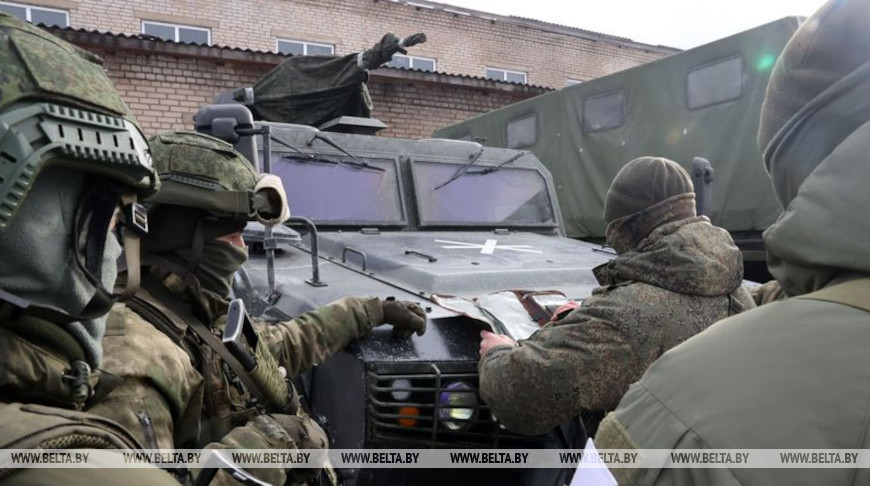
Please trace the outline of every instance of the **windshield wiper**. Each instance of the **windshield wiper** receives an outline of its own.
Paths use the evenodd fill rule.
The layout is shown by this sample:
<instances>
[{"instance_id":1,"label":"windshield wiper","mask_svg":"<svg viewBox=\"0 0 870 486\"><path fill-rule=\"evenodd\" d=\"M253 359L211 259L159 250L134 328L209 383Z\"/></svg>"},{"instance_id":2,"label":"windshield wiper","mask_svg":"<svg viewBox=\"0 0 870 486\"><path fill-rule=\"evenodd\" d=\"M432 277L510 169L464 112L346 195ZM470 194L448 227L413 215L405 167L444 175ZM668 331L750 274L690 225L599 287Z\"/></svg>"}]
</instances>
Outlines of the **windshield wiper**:
<instances>
[{"instance_id":1,"label":"windshield wiper","mask_svg":"<svg viewBox=\"0 0 870 486\"><path fill-rule=\"evenodd\" d=\"M327 144L343 153L352 159L351 161L341 160L337 163L340 163L354 166L356 167L369 169L384 172L386 172L386 169L379 167L373 165L359 159L336 143L324 135L317 133L306 145L311 146L315 140L319 139L327 143Z\"/></svg>"},{"instance_id":2,"label":"windshield wiper","mask_svg":"<svg viewBox=\"0 0 870 486\"><path fill-rule=\"evenodd\" d=\"M484 149L482 146L478 151L471 156L470 161L465 164L458 169L451 177L434 188L433 191L437 190L443 187L456 180L466 173L467 169L477 162L477 160L483 155Z\"/></svg>"},{"instance_id":3,"label":"windshield wiper","mask_svg":"<svg viewBox=\"0 0 870 486\"><path fill-rule=\"evenodd\" d=\"M324 158L318 157L312 154L307 153L288 143L273 136L270 136L271 140L297 153L299 155L283 155L281 159L290 160L302 163L324 163L337 165L340 161L331 160Z\"/></svg>"},{"instance_id":4,"label":"windshield wiper","mask_svg":"<svg viewBox=\"0 0 870 486\"><path fill-rule=\"evenodd\" d=\"M523 151L523 152L516 154L503 162L493 167L487 167L480 170L474 171L467 171L466 174L469 175L483 175L499 171L503 167L514 162L524 156L530 152Z\"/></svg>"},{"instance_id":5,"label":"windshield wiper","mask_svg":"<svg viewBox=\"0 0 870 486\"><path fill-rule=\"evenodd\" d=\"M311 154L300 153L299 155L286 155L282 156L283 159L290 160L300 163L320 163L336 165L340 164L340 162L335 160L330 160L325 158L317 157Z\"/></svg>"},{"instance_id":6,"label":"windshield wiper","mask_svg":"<svg viewBox=\"0 0 870 486\"><path fill-rule=\"evenodd\" d=\"M308 156L310 155L303 152L303 151L288 143L270 134L271 141L278 143L278 144L290 149L295 152L303 156Z\"/></svg>"}]
</instances>

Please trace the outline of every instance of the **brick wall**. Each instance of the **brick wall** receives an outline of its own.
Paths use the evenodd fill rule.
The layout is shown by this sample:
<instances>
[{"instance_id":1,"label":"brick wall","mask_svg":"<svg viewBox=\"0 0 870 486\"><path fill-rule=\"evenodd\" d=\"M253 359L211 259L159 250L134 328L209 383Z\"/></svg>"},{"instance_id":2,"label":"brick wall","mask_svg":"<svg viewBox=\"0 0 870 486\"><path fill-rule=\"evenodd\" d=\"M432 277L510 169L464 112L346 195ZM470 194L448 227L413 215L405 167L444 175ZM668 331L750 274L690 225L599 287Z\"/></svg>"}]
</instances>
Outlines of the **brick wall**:
<instances>
[{"instance_id":1,"label":"brick wall","mask_svg":"<svg viewBox=\"0 0 870 486\"><path fill-rule=\"evenodd\" d=\"M150 54L84 46L104 59L109 74L124 99L135 114L148 136L170 129L193 129L192 117L199 107L211 103L215 94L227 89L251 85L273 66L267 65L218 61L209 59L158 54ZM369 86L374 105L373 117L380 119L391 127L379 133L383 136L418 139L429 137L435 129L532 96L535 92L510 92L414 81L385 79L373 76Z\"/></svg>"},{"instance_id":2,"label":"brick wall","mask_svg":"<svg viewBox=\"0 0 870 486\"><path fill-rule=\"evenodd\" d=\"M436 129L468 119L479 114L529 98L531 94L498 92L465 87L419 83L377 83L372 83L369 87L375 107L372 116L381 120L390 127L378 133L383 136L417 139L429 138Z\"/></svg>"},{"instance_id":3,"label":"brick wall","mask_svg":"<svg viewBox=\"0 0 870 486\"><path fill-rule=\"evenodd\" d=\"M223 90L252 84L271 68L267 67L230 63L220 63L212 60L178 57L161 54L146 54L121 51L108 51L91 48L90 50L103 57L108 72L124 100L132 110L148 136L167 129L193 129L192 117L199 107L211 103L215 95Z\"/></svg>"},{"instance_id":4,"label":"brick wall","mask_svg":"<svg viewBox=\"0 0 870 486\"><path fill-rule=\"evenodd\" d=\"M402 36L419 31L427 33L430 41L413 49L411 54L437 59L438 72L484 77L486 66L528 72L528 83L558 88L564 87L566 78L587 80L660 58L675 51L534 21L452 13L439 8L423 8L386 0L61 0L69 7L71 27L107 32L133 34L141 32L141 20L171 22L211 28L213 44L274 52L278 38L334 44L337 54L357 52L370 46L389 30ZM57 4L59 0L21 0L34 4L46 3Z\"/></svg>"}]
</instances>

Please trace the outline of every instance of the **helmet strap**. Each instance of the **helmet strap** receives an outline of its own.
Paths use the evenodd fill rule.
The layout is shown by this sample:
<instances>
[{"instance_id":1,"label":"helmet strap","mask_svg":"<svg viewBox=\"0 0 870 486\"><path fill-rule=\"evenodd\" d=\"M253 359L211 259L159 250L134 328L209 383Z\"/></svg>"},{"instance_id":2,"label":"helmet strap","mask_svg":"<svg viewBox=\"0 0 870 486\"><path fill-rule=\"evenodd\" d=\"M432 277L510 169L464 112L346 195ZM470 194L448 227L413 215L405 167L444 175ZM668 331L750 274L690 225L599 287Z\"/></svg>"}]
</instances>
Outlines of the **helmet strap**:
<instances>
[{"instance_id":1,"label":"helmet strap","mask_svg":"<svg viewBox=\"0 0 870 486\"><path fill-rule=\"evenodd\" d=\"M122 301L130 299L138 290L141 282L140 253L141 242L140 235L140 231L133 226L134 221L127 221L127 229L124 233L124 240L123 244L127 273L127 277L125 287L118 297ZM125 219L134 220L138 215L136 210L139 206L136 199L136 195L132 193L122 194L122 200L125 210ZM144 227L147 233L147 218Z\"/></svg>"},{"instance_id":2,"label":"helmet strap","mask_svg":"<svg viewBox=\"0 0 870 486\"><path fill-rule=\"evenodd\" d=\"M197 270L202 259L205 239L204 236L204 223L207 218L200 218L197 222L196 228L194 232L191 247L191 253L188 265L188 274L195 274L196 270Z\"/></svg>"}]
</instances>

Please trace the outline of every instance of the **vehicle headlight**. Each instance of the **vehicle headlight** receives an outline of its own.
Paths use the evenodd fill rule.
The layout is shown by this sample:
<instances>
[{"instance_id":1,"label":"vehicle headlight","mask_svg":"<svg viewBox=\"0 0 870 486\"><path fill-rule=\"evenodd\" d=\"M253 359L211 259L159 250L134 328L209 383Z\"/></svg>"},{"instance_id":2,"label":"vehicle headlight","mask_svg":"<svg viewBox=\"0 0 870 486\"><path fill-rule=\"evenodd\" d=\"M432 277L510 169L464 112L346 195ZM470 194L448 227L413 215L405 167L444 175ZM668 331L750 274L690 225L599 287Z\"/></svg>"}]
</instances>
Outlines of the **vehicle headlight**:
<instances>
[{"instance_id":1,"label":"vehicle headlight","mask_svg":"<svg viewBox=\"0 0 870 486\"><path fill-rule=\"evenodd\" d=\"M409 389L413 386L410 380L402 378L393 380L389 384L389 388L394 389L390 391L391 397L395 400L401 402L407 401L411 396L412 392Z\"/></svg>"},{"instance_id":2,"label":"vehicle headlight","mask_svg":"<svg viewBox=\"0 0 870 486\"><path fill-rule=\"evenodd\" d=\"M476 390L464 382L458 381L449 384L445 387L443 392L440 393L438 402L439 408L437 413L440 421L447 429L457 431L469 428L477 414L478 408L478 400Z\"/></svg>"}]
</instances>

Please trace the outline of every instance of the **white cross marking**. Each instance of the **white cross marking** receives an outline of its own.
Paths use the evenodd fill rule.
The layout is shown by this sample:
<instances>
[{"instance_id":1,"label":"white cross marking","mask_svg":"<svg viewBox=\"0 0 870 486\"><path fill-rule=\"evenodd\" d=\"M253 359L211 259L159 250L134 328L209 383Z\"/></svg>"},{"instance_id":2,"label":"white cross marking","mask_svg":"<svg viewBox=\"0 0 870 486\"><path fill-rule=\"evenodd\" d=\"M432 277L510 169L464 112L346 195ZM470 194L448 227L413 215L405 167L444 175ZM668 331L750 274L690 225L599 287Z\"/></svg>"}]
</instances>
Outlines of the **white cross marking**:
<instances>
[{"instance_id":1,"label":"white cross marking","mask_svg":"<svg viewBox=\"0 0 870 486\"><path fill-rule=\"evenodd\" d=\"M493 254L497 246L497 240L491 239L487 239L484 244L481 250L481 254Z\"/></svg>"},{"instance_id":2,"label":"white cross marking","mask_svg":"<svg viewBox=\"0 0 870 486\"><path fill-rule=\"evenodd\" d=\"M447 244L441 247L445 249L481 249L480 254L494 254L495 250L498 249L520 252L535 253L542 254L542 251L531 249L531 245L498 245L497 240L491 239L487 239L483 245L479 244L436 239L435 242L439 243L443 243Z\"/></svg>"}]
</instances>

